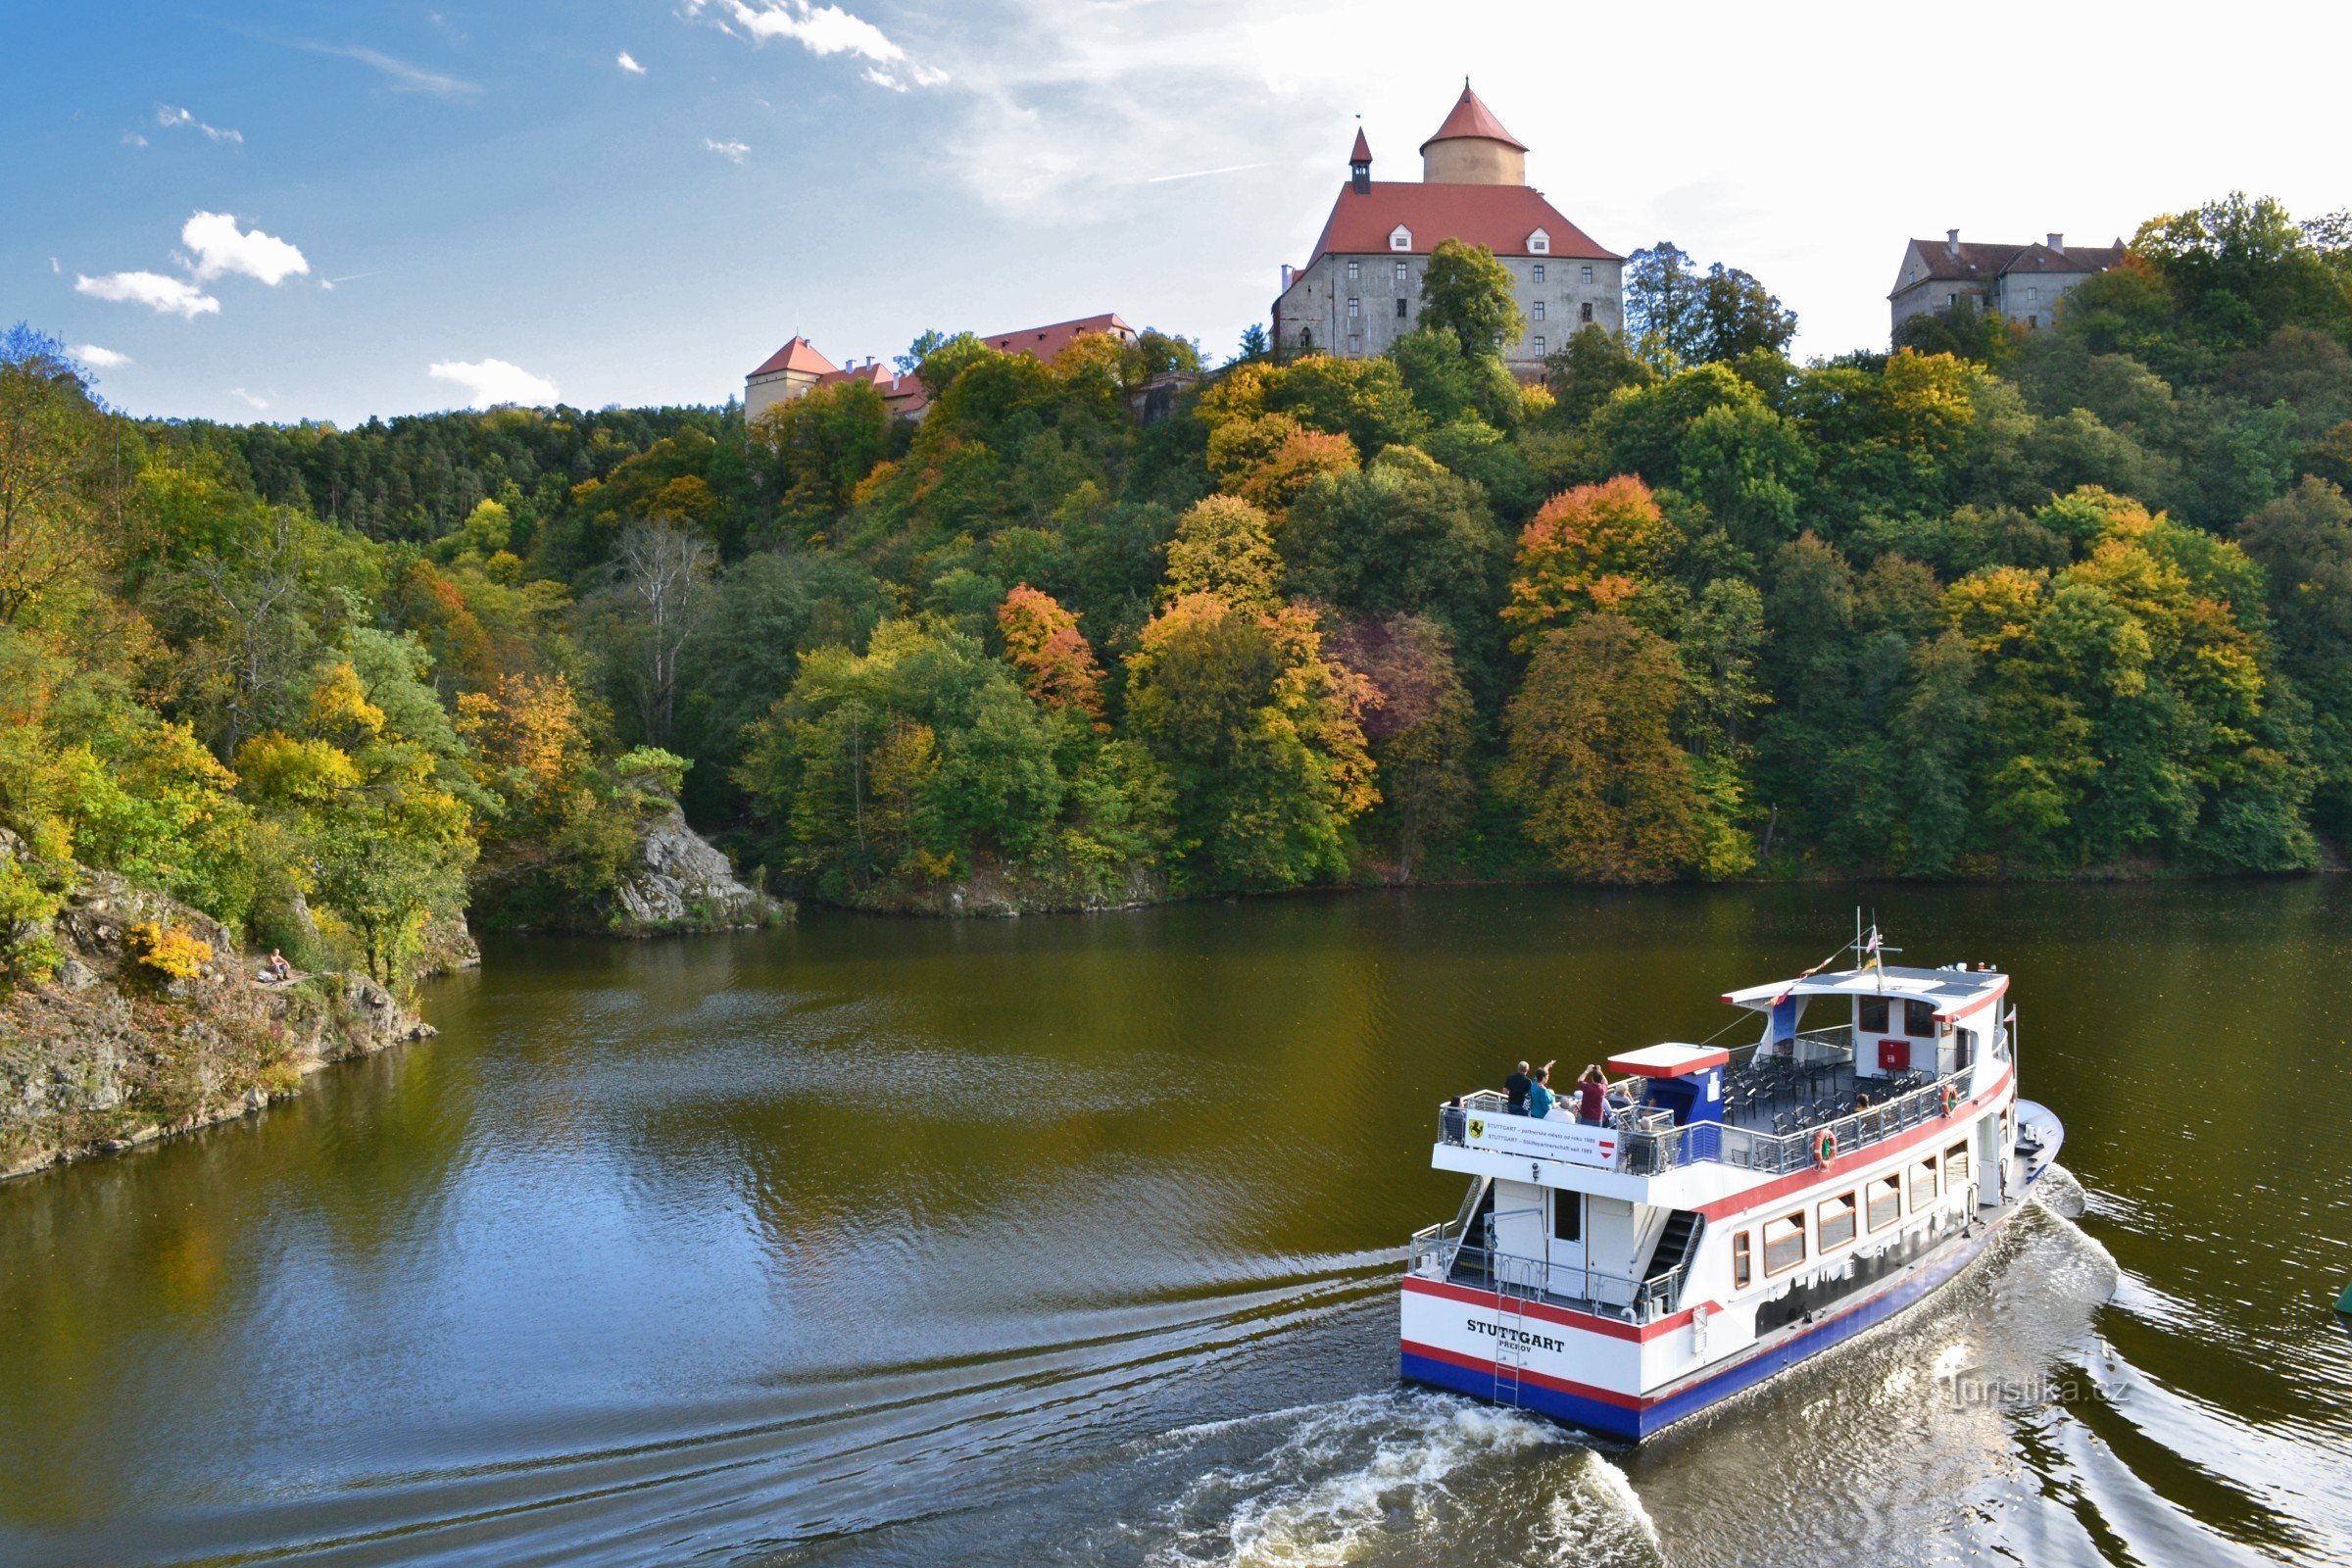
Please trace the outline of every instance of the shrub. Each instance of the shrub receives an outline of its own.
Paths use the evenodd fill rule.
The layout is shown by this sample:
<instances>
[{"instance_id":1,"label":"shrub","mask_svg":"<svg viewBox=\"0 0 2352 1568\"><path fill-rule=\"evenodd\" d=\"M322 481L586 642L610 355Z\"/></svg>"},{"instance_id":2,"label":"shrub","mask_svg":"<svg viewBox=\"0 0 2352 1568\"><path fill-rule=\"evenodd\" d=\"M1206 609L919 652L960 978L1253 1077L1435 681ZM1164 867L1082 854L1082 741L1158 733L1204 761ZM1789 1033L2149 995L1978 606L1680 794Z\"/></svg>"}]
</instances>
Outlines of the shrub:
<instances>
[{"instance_id":1,"label":"shrub","mask_svg":"<svg viewBox=\"0 0 2352 1568\"><path fill-rule=\"evenodd\" d=\"M612 763L613 776L618 779L645 778L658 782L668 795L675 796L682 788L685 776L692 763L690 760L657 747L638 746L622 754Z\"/></svg>"},{"instance_id":2,"label":"shrub","mask_svg":"<svg viewBox=\"0 0 2352 1568\"><path fill-rule=\"evenodd\" d=\"M43 888L13 856L0 858L0 987L42 984L62 961L62 956L52 936L49 923L63 904L59 896Z\"/></svg>"},{"instance_id":3,"label":"shrub","mask_svg":"<svg viewBox=\"0 0 2352 1568\"><path fill-rule=\"evenodd\" d=\"M135 923L128 931L127 945L134 957L143 966L172 979L192 979L214 958L214 950L210 944L178 927L149 920Z\"/></svg>"}]
</instances>

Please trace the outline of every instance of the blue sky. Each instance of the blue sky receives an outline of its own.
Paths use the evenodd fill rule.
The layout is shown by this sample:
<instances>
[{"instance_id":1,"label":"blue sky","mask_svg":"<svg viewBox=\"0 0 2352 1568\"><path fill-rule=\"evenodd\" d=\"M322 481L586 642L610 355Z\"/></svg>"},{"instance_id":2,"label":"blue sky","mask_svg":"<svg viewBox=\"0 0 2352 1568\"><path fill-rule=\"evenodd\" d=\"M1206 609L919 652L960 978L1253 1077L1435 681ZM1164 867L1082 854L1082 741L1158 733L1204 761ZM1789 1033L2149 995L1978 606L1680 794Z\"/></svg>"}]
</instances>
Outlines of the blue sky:
<instances>
[{"instance_id":1,"label":"blue sky","mask_svg":"<svg viewBox=\"0 0 2352 1568\"><path fill-rule=\"evenodd\" d=\"M2179 18L2055 2L2012 14L1861 5L1585 10L1552 4L1242 3L1238 0L584 0L374 4L21 4L0 26L0 321L24 318L91 353L103 395L138 414L346 421L509 396L591 405L723 401L750 367L798 330L837 360L898 352L924 327L1001 330L1106 310L1225 349L1267 311L1282 261L1302 261L1337 189L1359 113L1383 177L1416 177L1415 147L1443 118L1465 74L1531 151L1530 179L1601 242L1623 252L1661 238L1754 270L1800 314L1804 354L1884 343L1886 289L1909 234L2109 240L2149 215L2239 187L2277 194L2302 215L2352 205L2330 75L2352 36L2343 8L2252 3Z\"/></svg>"}]
</instances>

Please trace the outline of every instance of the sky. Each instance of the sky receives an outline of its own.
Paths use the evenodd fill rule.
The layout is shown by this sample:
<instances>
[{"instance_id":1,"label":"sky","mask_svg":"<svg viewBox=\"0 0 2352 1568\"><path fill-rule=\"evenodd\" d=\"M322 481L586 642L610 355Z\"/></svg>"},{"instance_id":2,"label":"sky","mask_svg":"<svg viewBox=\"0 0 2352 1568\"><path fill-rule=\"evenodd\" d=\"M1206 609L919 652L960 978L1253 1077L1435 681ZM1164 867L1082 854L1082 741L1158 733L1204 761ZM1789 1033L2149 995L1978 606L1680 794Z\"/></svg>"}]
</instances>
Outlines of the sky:
<instances>
[{"instance_id":1,"label":"sky","mask_svg":"<svg viewBox=\"0 0 2352 1568\"><path fill-rule=\"evenodd\" d=\"M507 401L592 406L724 402L757 363L797 332L838 362L899 353L925 328L996 332L1103 312L1198 339L1214 360L1268 314L1283 262L1302 263L1341 184L1359 115L1381 178L1418 178L1417 145L1440 123L1465 78L1530 151L1529 177L1571 220L1619 253L1663 240L1755 273L1799 315L1799 357L1886 345L1887 292L1909 236L2112 241L2150 217L2240 188L2275 195L2301 217L2352 206L2352 167L2333 79L2352 40L2352 7L2244 0L2228 9L2053 3L1996 10L1831 4L1581 8L1559 4L1106 0L498 0L26 4L0 24L0 325L22 318L74 346L109 403L143 416L337 421Z\"/></svg>"}]
</instances>

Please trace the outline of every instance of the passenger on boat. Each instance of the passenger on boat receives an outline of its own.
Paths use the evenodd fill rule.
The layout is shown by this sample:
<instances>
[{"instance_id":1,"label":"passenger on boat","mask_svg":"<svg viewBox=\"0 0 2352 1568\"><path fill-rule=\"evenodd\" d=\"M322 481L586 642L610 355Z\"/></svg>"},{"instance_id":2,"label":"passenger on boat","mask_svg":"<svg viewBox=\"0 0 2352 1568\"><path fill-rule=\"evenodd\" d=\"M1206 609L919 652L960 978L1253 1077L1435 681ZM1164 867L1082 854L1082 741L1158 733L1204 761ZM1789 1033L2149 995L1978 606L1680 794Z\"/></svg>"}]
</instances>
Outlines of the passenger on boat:
<instances>
[{"instance_id":1,"label":"passenger on boat","mask_svg":"<svg viewBox=\"0 0 2352 1568\"><path fill-rule=\"evenodd\" d=\"M1606 1077L1598 1064L1591 1064L1582 1072L1577 1086L1578 1119L1587 1125L1600 1125L1608 1119Z\"/></svg>"},{"instance_id":2,"label":"passenger on boat","mask_svg":"<svg viewBox=\"0 0 2352 1568\"><path fill-rule=\"evenodd\" d=\"M1465 1143L1466 1113L1461 1097L1457 1096L1448 1101L1443 1110L1442 1123L1445 1140L1449 1145L1459 1146Z\"/></svg>"},{"instance_id":3,"label":"passenger on boat","mask_svg":"<svg viewBox=\"0 0 2352 1568\"><path fill-rule=\"evenodd\" d=\"M1528 1114L1538 1119L1548 1118L1556 1102L1548 1087L1550 1063L1537 1069L1532 1078Z\"/></svg>"},{"instance_id":4,"label":"passenger on boat","mask_svg":"<svg viewBox=\"0 0 2352 1568\"><path fill-rule=\"evenodd\" d=\"M1529 1061L1522 1060L1517 1063L1515 1071L1505 1079L1506 1108L1509 1114L1527 1115L1532 1082Z\"/></svg>"}]
</instances>

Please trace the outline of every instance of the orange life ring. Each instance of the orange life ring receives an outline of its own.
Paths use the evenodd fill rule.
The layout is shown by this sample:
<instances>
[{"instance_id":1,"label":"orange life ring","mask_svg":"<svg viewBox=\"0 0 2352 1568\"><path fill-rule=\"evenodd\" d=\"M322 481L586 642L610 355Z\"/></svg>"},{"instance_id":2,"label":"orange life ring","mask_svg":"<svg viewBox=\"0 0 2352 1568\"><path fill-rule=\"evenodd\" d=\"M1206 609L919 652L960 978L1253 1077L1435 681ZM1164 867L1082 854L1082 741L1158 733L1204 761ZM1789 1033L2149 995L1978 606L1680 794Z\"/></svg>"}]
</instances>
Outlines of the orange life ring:
<instances>
[{"instance_id":1,"label":"orange life ring","mask_svg":"<svg viewBox=\"0 0 2352 1568\"><path fill-rule=\"evenodd\" d=\"M1834 1131L1824 1129L1814 1143L1814 1160L1817 1169L1826 1170L1838 1156L1838 1143Z\"/></svg>"},{"instance_id":2,"label":"orange life ring","mask_svg":"<svg viewBox=\"0 0 2352 1568\"><path fill-rule=\"evenodd\" d=\"M1947 1116L1952 1114L1959 1102L1960 1096L1956 1085L1946 1084L1941 1093L1941 1105L1942 1113Z\"/></svg>"}]
</instances>

